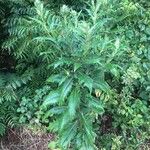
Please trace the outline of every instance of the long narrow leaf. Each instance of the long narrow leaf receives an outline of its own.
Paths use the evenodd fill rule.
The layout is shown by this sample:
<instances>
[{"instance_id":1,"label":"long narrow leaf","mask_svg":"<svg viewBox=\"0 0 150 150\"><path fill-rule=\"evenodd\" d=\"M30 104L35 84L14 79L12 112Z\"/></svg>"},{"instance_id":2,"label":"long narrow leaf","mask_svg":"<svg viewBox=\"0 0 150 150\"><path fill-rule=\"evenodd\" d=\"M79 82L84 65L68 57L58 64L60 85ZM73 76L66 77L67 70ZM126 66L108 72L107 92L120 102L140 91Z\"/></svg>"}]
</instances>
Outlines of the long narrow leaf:
<instances>
[{"instance_id":1,"label":"long narrow leaf","mask_svg":"<svg viewBox=\"0 0 150 150\"><path fill-rule=\"evenodd\" d=\"M77 90L79 89L74 89L74 90L71 94L69 98L69 102L68 106L69 108L69 112L70 116L74 116L78 107L80 104L80 96L81 96L79 91Z\"/></svg>"}]
</instances>

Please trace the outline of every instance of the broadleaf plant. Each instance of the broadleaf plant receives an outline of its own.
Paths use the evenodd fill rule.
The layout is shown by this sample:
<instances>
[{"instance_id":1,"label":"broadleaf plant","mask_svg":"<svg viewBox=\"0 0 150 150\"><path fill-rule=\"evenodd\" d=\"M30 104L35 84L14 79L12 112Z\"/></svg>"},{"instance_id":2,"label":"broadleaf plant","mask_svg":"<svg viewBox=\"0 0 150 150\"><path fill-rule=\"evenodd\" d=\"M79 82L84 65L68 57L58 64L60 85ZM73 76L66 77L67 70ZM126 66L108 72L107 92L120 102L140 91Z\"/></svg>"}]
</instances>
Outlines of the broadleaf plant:
<instances>
[{"instance_id":1,"label":"broadleaf plant","mask_svg":"<svg viewBox=\"0 0 150 150\"><path fill-rule=\"evenodd\" d=\"M66 6L63 6L60 11L61 14L58 16L52 15L48 21L52 23L52 21L55 22L55 29L48 25L46 26L46 22L40 22L40 20L33 18L30 19L45 26L45 30L48 36L43 35L34 38L34 39L47 44L47 43L51 44L55 53L55 61L48 67L55 72L47 80L47 84L54 84L55 89L49 93L46 97L41 108L48 107L55 107L50 109L50 113L54 115L53 121L49 125L49 130L57 132L59 136L58 144L59 144L61 148L66 149L70 148L77 149L96 149L95 141L96 135L93 125L98 115L102 115L104 112L104 104L100 97L96 95L95 90L98 90L107 94L111 93L111 88L106 79L105 78L105 73L112 72L105 66L107 66L114 61L112 60L116 57L118 49L115 49L115 44L116 38L110 39L103 33L106 20L100 16L100 7L105 3L97 1L96 3L92 2L89 9L86 11L90 14L89 18L81 19L82 17L81 13L71 9ZM43 8L42 3L38 2L37 12L40 12ZM44 12L42 12L37 15L44 14ZM115 66L120 65L118 64L114 64Z\"/></svg>"}]
</instances>

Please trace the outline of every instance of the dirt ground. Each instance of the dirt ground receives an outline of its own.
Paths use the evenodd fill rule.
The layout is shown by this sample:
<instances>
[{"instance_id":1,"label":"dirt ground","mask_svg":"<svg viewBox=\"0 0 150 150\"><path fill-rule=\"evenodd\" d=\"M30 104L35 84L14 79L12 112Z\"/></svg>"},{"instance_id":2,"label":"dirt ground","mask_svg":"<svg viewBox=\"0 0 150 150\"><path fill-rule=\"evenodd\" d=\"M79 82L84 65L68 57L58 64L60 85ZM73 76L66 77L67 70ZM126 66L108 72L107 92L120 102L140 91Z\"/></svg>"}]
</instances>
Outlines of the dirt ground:
<instances>
[{"instance_id":1,"label":"dirt ground","mask_svg":"<svg viewBox=\"0 0 150 150\"><path fill-rule=\"evenodd\" d=\"M52 140L54 136L52 134L41 132L43 131L38 131L34 132L31 130L27 128L20 128L18 129L10 129L8 130L6 135L1 139L0 140L0 150L49 150L48 147L48 143Z\"/></svg>"},{"instance_id":2,"label":"dirt ground","mask_svg":"<svg viewBox=\"0 0 150 150\"><path fill-rule=\"evenodd\" d=\"M41 130L34 130L34 131L28 128L24 127L25 128L13 129L9 129L4 137L0 139L0 150L51 150L48 147L48 143L54 139L54 135L49 133L46 133ZM138 150L150 150L150 142L146 142L148 143L143 144Z\"/></svg>"}]
</instances>

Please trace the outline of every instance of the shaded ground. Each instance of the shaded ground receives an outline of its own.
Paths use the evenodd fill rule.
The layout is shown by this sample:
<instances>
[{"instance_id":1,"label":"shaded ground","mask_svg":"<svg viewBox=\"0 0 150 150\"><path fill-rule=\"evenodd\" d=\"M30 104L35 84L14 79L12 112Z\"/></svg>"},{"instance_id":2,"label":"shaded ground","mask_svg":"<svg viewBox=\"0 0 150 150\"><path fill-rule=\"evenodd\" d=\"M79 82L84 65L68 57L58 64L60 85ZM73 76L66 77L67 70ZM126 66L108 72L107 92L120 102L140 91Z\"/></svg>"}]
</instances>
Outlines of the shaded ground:
<instances>
[{"instance_id":1,"label":"shaded ground","mask_svg":"<svg viewBox=\"0 0 150 150\"><path fill-rule=\"evenodd\" d=\"M48 147L48 145L49 141L53 139L53 135L48 133L43 133L45 132L39 131L33 132L32 130L25 128L21 128L23 129L9 129L5 137L0 140L0 150L49 150Z\"/></svg>"},{"instance_id":2,"label":"shaded ground","mask_svg":"<svg viewBox=\"0 0 150 150\"><path fill-rule=\"evenodd\" d=\"M8 130L6 135L1 139L0 140L0 150L51 150L49 149L48 148L48 143L54 139L54 135L53 135L49 133L45 133L44 131L36 129L34 129L34 131L28 128L20 128L18 129L10 129ZM140 148L136 150L150 150L150 142L148 142L140 146Z\"/></svg>"}]
</instances>

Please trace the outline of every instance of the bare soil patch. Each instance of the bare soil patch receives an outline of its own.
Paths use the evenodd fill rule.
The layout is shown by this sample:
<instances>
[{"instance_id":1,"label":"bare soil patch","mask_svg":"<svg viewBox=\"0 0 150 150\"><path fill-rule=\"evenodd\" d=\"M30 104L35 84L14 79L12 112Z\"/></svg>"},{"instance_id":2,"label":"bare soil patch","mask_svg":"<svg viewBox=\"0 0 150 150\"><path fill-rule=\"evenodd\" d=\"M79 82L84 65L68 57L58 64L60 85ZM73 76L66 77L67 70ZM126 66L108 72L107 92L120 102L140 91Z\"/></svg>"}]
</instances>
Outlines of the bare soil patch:
<instances>
[{"instance_id":1,"label":"bare soil patch","mask_svg":"<svg viewBox=\"0 0 150 150\"><path fill-rule=\"evenodd\" d=\"M20 128L18 129L9 129L4 137L0 139L0 150L49 150L48 147L48 143L55 137L52 134L44 132L40 130L35 131L37 132L30 130L32 129L24 128Z\"/></svg>"}]
</instances>

